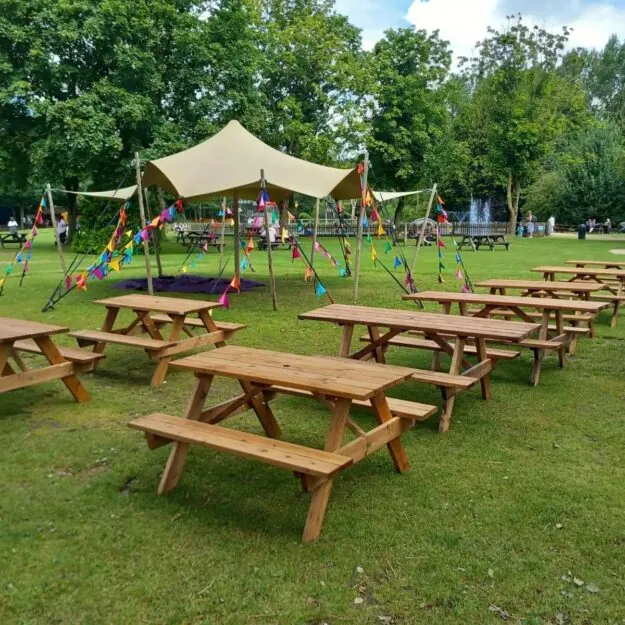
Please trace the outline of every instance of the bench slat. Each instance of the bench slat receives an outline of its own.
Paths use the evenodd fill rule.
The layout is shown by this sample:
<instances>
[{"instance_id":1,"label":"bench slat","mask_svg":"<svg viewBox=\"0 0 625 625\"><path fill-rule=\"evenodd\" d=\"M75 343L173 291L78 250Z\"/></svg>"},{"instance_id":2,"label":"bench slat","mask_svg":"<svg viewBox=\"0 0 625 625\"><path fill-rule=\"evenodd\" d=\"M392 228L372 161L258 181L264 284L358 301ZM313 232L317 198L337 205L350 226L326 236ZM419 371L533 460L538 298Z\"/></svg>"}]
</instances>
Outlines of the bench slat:
<instances>
[{"instance_id":1,"label":"bench slat","mask_svg":"<svg viewBox=\"0 0 625 625\"><path fill-rule=\"evenodd\" d=\"M248 327L245 324L223 321L214 320L218 329L227 332L234 332ZM151 314L150 318L158 324L172 323L172 319L165 314ZM188 317L185 320L184 325L203 328L204 325L201 319Z\"/></svg>"},{"instance_id":2,"label":"bench slat","mask_svg":"<svg viewBox=\"0 0 625 625\"><path fill-rule=\"evenodd\" d=\"M415 338L407 336L398 336L389 340L387 344L392 346L407 347L421 349L425 349L433 351L443 351L441 347L434 341L427 339L419 338ZM518 357L520 353L516 351L487 348L487 357L497 360L502 359L510 360ZM466 345L464 351L465 354L475 355L477 352L476 346ZM366 335L360 338L362 342L371 342L370 336Z\"/></svg>"},{"instance_id":3,"label":"bench slat","mask_svg":"<svg viewBox=\"0 0 625 625\"><path fill-rule=\"evenodd\" d=\"M259 461L290 470L318 477L329 477L353 463L352 458L291 443L182 418L159 413L155 413L129 422L129 427L163 437L186 443L197 444L208 448Z\"/></svg>"},{"instance_id":4,"label":"bench slat","mask_svg":"<svg viewBox=\"0 0 625 625\"><path fill-rule=\"evenodd\" d=\"M62 346L57 346L59 352L69 361L81 363L89 363L107 356L104 354L100 354L81 349ZM42 353L40 347L36 344L34 340L28 339L17 341L12 346L19 351L38 354Z\"/></svg>"},{"instance_id":5,"label":"bench slat","mask_svg":"<svg viewBox=\"0 0 625 625\"><path fill-rule=\"evenodd\" d=\"M409 419L416 421L424 421L436 412L437 408L431 405L393 398L386 397L387 402L393 416ZM301 397L314 397L312 392L301 389L296 389L274 385L267 390L269 391ZM352 400L352 405L363 408L372 409L370 401L366 400Z\"/></svg>"},{"instance_id":6,"label":"bench slat","mask_svg":"<svg viewBox=\"0 0 625 625\"><path fill-rule=\"evenodd\" d=\"M94 342L100 342L127 345L137 347L141 347L148 350L160 350L173 345L174 343L167 341L163 341L141 336L128 335L92 330L82 330L80 331L70 332L69 335L77 339Z\"/></svg>"}]
</instances>

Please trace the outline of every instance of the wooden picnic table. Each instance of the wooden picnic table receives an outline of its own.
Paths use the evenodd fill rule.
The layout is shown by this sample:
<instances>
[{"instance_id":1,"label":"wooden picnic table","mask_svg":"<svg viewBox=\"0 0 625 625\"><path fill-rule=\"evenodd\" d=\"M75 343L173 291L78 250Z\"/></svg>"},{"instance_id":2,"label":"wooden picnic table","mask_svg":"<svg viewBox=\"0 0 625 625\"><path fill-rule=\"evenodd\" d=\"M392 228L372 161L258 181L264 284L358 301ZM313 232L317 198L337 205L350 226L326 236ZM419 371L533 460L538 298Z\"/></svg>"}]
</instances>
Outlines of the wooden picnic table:
<instances>
[{"instance_id":1,"label":"wooden picnic table","mask_svg":"<svg viewBox=\"0 0 625 625\"><path fill-rule=\"evenodd\" d=\"M457 304L460 315L478 317L502 316L508 319L516 317L528 322L540 321L540 328L537 340L533 338L524 339L518 345L532 349L534 356L534 362L531 379L534 386L538 384L545 351L557 351L561 369L566 363L565 348L569 344L569 353L575 354L578 335L590 333L590 328L581 328L576 325L583 321L590 325L601 310L608 307L609 303L559 299L471 293L427 291L418 293L404 295L402 299L426 301L434 301L440 303L445 314L451 314L452 304ZM478 309L468 309L472 305L479 305ZM565 321L571 322L570 326L565 325ZM552 316L555 323L551 325Z\"/></svg>"},{"instance_id":2,"label":"wooden picnic table","mask_svg":"<svg viewBox=\"0 0 625 625\"><path fill-rule=\"evenodd\" d=\"M79 380L76 374L89 368L94 360L94 356L88 353L77 354L81 350L58 348L50 336L68 332L69 328L61 326L5 317L0 317L0 392L14 390L60 378L77 402L89 401L90 396ZM20 352L38 353L46 359L50 366L29 369L21 358ZM16 364L19 372L8 362L10 356Z\"/></svg>"},{"instance_id":3,"label":"wooden picnic table","mask_svg":"<svg viewBox=\"0 0 625 625\"><path fill-rule=\"evenodd\" d=\"M496 246L504 246L507 252L509 249L510 243L506 238L505 234L463 234L460 242L458 245L458 250L460 250L466 245L470 245L473 251L477 251L482 246L487 246L492 251L494 251Z\"/></svg>"},{"instance_id":4,"label":"wooden picnic table","mask_svg":"<svg viewBox=\"0 0 625 625\"><path fill-rule=\"evenodd\" d=\"M27 235L23 233L2 232L4 233L0 233L0 247L4 248L5 244L14 243L20 246L26 242Z\"/></svg>"},{"instance_id":5,"label":"wooden picnic table","mask_svg":"<svg viewBox=\"0 0 625 625\"><path fill-rule=\"evenodd\" d=\"M583 260L568 260L564 262L567 264L572 264L578 267L598 267L625 270L625 260L621 261L617 261Z\"/></svg>"},{"instance_id":6,"label":"wooden picnic table","mask_svg":"<svg viewBox=\"0 0 625 625\"><path fill-rule=\"evenodd\" d=\"M331 322L344 327L339 350L339 357L359 360L372 358L381 363L385 362L384 352L390 345L430 350L436 353L448 353L451 357L449 374L456 376L462 375L480 383L483 399L491 398L490 379L489 375L494 363L499 359L516 357L519 353L514 351L487 349L486 340L510 343L519 343L538 330L540 326L535 323L515 322L492 319L473 318L469 319L441 314L350 305L333 304L299 315L299 319ZM448 430L456 394L444 398L439 430L443 432ZM366 346L350 354L350 349L355 325L367 326ZM466 358L469 354L477 357L477 364L472 363ZM410 336L398 336L404 333L423 335L424 339ZM436 357L433 367L437 371L440 363ZM381 334L381 328L389 329Z\"/></svg>"},{"instance_id":7,"label":"wooden picnic table","mask_svg":"<svg viewBox=\"0 0 625 625\"><path fill-rule=\"evenodd\" d=\"M597 295L596 298L602 300L611 302L613 305L613 312L611 322L611 327L616 327L618 318L618 313L622 302L625 301L625 270L610 268L555 266L542 265L531 269L531 271L543 273L544 279L554 281L556 274L560 274L571 275L570 281L584 281L599 284L602 290L608 290L611 295Z\"/></svg>"},{"instance_id":8,"label":"wooden picnic table","mask_svg":"<svg viewBox=\"0 0 625 625\"><path fill-rule=\"evenodd\" d=\"M227 346L221 349L190 356L173 362L172 367L193 372L197 378L184 418L155 414L133 420L128 426L145 432L149 447L153 449L174 441L158 490L162 495L177 487L191 443L294 471L300 479L304 490L313 493L303 535L303 541L314 540L319 536L334 478L341 471L386 445L396 469L400 472L407 471L410 465L399 436L414 425L415 416L394 412L384 393L412 376L412 369L359 362L347 362L343 359L317 356L306 356L233 346ZM324 451L279 440L281 430L272 412L269 402L280 393L303 395L322 401L330 408L331 416ZM203 408L215 375L238 380L243 392L239 396L208 409ZM223 427L216 424L250 409L254 411L266 435L262 436ZM369 407L373 412L379 425L368 431L363 430L349 417L352 405ZM421 415L435 413L436 407L415 403ZM347 427L356 434L356 438L345 444L343 440Z\"/></svg>"},{"instance_id":9,"label":"wooden picnic table","mask_svg":"<svg viewBox=\"0 0 625 625\"><path fill-rule=\"evenodd\" d=\"M171 356L209 345L224 347L226 338L245 325L217 323L212 319L211 311L222 305L215 302L138 294L131 294L95 301L95 303L106 307L106 315L101 331L83 330L69 333L82 345L92 345L95 353L103 353L107 343L119 344L144 349L151 358L159 361L150 383L154 387L158 386L165 380ZM114 329L115 323L121 310L130 310L136 315L129 325ZM168 335L164 337L160 329L166 325L172 326ZM192 331L195 327L205 332L195 336ZM179 338L183 331L189 336L184 339ZM147 333L149 337L137 336L136 333Z\"/></svg>"},{"instance_id":10,"label":"wooden picnic table","mask_svg":"<svg viewBox=\"0 0 625 625\"><path fill-rule=\"evenodd\" d=\"M574 296L585 300L589 300L591 294L601 290L601 285L583 282L575 282L565 281L561 282L551 281L526 280L512 279L501 279L495 278L475 283L475 286L480 287L488 288L491 294L497 294L506 295L508 290L520 290L525 294L532 296L548 297L557 298L562 296L569 298Z\"/></svg>"}]
</instances>

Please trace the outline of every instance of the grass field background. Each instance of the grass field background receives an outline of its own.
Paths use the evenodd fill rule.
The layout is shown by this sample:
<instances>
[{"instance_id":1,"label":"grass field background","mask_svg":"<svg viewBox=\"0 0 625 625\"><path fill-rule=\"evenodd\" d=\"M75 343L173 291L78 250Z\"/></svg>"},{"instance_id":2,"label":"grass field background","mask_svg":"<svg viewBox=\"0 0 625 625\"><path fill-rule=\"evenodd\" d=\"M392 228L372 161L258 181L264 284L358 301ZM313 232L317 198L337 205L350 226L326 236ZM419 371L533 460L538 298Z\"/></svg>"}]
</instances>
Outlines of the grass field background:
<instances>
[{"instance_id":1,"label":"grass field background","mask_svg":"<svg viewBox=\"0 0 625 625\"><path fill-rule=\"evenodd\" d=\"M482 402L478 388L458 396L450 433L437 434L437 417L418 425L403 438L413 470L404 476L394 473L389 456L382 450L341 475L334 486L320 541L310 545L299 543L309 501L290 472L194 447L178 489L164 498L155 490L169 450L149 451L141 435L125 426L132 417L157 410L182 416L192 383L191 375L171 370L162 388L149 388L154 365L142 352L112 345L96 374L83 377L93 401L77 405L58 381L0 395L0 554L0 623L25 625L150 623L155 625L244 624L488 624L507 620L529 624L612 625L625 622L625 383L625 317L614 330L603 312L596 340L583 339L564 371L558 370L555 355L546 358L539 388L530 387L531 351L493 371L493 401ZM273 313L267 287L231 297L231 309L216 311L215 317L248 324L233 343L310 354L336 354L340 329L326 324L297 321L297 314L325 303L303 279L303 265L285 250L274 253L280 311ZM144 275L142 256L109 280L90 282L88 292L73 292L48 313L39 312L59 279L58 261L49 232L36 239L30 274L19 289L17 277L9 278L0 301L0 314L66 325L73 329L100 327L105 311L91 300L122 293L113 287L116 279ZM462 253L473 281L494 277L540 278L528 270L537 264L560 264L568 258L607 259L620 242L536 239L512 241L511 249ZM327 411L319 404L296 398L279 398L274 407L287 440L321 446L327 425ZM360 304L410 309L392 280L371 262L365 243ZM445 250L446 283L436 284L436 250L424 248L415 273L419 289L458 289L452 249ZM338 277L326 259L318 258L317 269L337 303L351 303L352 280ZM438 404L435 388L409 383L390 392L393 396ZM429 354L395 349L389 362L428 367ZM176 273L184 257L182 248L168 242L163 259L167 274ZM218 379L210 392L216 403L235 393L234 383ZM266 282L266 255L255 250L252 259L256 272L244 276ZM215 274L218 256L213 251L199 263L194 273ZM258 423L248 414L232 421L232 426L260 433ZM16 251L0 249L0 271ZM356 419L369 427L372 416L356 411ZM337 241L322 241L340 259Z\"/></svg>"}]
</instances>

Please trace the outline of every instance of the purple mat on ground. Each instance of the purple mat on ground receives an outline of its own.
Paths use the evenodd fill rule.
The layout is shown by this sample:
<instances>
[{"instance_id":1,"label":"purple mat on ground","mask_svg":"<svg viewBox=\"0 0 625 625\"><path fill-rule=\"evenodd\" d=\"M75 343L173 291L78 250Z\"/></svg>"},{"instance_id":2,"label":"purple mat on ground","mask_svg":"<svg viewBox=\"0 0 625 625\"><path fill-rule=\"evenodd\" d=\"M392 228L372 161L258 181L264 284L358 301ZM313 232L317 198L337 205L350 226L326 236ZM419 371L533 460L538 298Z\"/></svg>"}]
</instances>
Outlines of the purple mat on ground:
<instances>
[{"instance_id":1,"label":"purple mat on ground","mask_svg":"<svg viewBox=\"0 0 625 625\"><path fill-rule=\"evenodd\" d=\"M231 278L216 278L185 274L177 276L165 276L153 279L154 292L202 293L207 294L221 294L227 287L230 284ZM128 279L116 283L112 286L119 289L132 290L147 291L147 279ZM249 291L254 288L264 286L264 283L245 279L240 279L240 292Z\"/></svg>"}]
</instances>

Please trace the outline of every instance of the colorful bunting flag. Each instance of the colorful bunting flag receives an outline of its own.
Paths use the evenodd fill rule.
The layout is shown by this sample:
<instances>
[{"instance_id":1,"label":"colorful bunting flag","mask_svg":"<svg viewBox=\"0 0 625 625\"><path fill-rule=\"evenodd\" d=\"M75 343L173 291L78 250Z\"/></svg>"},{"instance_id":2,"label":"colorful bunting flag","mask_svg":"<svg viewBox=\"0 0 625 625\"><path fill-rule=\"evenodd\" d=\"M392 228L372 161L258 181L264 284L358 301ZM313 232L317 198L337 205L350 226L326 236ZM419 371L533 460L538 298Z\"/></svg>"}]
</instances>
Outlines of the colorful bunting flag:
<instances>
[{"instance_id":1,"label":"colorful bunting flag","mask_svg":"<svg viewBox=\"0 0 625 625\"><path fill-rule=\"evenodd\" d=\"M218 301L224 308L228 310L230 307L229 299L227 293L227 289L220 297Z\"/></svg>"}]
</instances>

